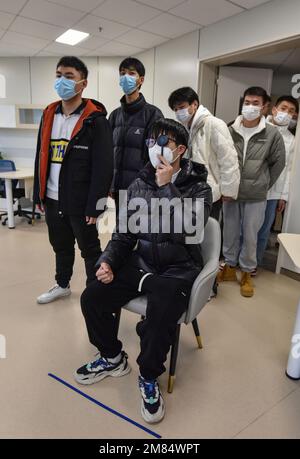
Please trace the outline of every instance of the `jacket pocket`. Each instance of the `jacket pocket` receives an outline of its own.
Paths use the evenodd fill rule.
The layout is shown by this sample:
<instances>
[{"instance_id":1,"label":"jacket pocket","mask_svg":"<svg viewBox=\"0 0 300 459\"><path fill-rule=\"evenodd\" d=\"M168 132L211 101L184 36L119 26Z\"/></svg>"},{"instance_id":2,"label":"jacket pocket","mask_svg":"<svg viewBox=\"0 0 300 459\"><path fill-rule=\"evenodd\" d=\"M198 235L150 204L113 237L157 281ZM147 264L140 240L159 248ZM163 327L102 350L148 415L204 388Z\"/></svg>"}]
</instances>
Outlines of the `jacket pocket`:
<instances>
[{"instance_id":1,"label":"jacket pocket","mask_svg":"<svg viewBox=\"0 0 300 459\"><path fill-rule=\"evenodd\" d=\"M76 160L73 165L72 176L72 181L76 182L89 181L90 181L91 170L90 167L89 162L86 160Z\"/></svg>"}]
</instances>

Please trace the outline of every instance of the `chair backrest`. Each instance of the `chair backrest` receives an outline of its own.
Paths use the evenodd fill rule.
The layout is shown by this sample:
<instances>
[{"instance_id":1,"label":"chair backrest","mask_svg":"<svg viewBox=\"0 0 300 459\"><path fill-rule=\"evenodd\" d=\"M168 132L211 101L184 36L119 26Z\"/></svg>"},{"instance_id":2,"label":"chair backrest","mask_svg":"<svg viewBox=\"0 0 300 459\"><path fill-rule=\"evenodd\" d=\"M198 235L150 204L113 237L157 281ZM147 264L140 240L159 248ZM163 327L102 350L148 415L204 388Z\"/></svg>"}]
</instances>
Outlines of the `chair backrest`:
<instances>
[{"instance_id":1,"label":"chair backrest","mask_svg":"<svg viewBox=\"0 0 300 459\"><path fill-rule=\"evenodd\" d=\"M200 273L194 282L190 298L189 306L185 314L182 318L181 321L188 323L192 322L206 304L208 302L215 279L219 269L219 260L221 245L221 232L219 223L214 219L210 217L204 229L204 238L201 246L204 265Z\"/></svg>"},{"instance_id":2,"label":"chair backrest","mask_svg":"<svg viewBox=\"0 0 300 459\"><path fill-rule=\"evenodd\" d=\"M9 160L0 160L0 172L7 172L16 171L15 163L13 161Z\"/></svg>"},{"instance_id":3,"label":"chair backrest","mask_svg":"<svg viewBox=\"0 0 300 459\"><path fill-rule=\"evenodd\" d=\"M215 260L215 259L219 260L220 254L221 245L220 230L220 226L218 222L213 218L211 216L208 220L204 230L204 238L201 244L201 249L204 265L208 264L208 260Z\"/></svg>"},{"instance_id":4,"label":"chair backrest","mask_svg":"<svg viewBox=\"0 0 300 459\"><path fill-rule=\"evenodd\" d=\"M16 171L15 163L13 161L9 160L2 160L4 159L0 160L0 172L11 172ZM5 198L6 197L4 181L3 179L0 179L0 193L3 198ZM18 181L19 180L13 180L12 182L12 186L13 190L17 187Z\"/></svg>"}]
</instances>

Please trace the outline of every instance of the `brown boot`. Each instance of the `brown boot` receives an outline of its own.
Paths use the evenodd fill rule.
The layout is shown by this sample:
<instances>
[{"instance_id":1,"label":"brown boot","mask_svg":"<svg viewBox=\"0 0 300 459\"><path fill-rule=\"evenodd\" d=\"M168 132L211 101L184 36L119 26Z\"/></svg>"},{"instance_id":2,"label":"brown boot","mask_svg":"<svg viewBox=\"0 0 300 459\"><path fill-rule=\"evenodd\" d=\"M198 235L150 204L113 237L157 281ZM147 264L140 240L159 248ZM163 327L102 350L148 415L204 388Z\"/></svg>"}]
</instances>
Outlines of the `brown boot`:
<instances>
[{"instance_id":1,"label":"brown boot","mask_svg":"<svg viewBox=\"0 0 300 459\"><path fill-rule=\"evenodd\" d=\"M251 273L247 272L242 272L241 283L240 281L241 288L240 286L241 295L245 297L252 297L254 294L254 289L252 280L251 275Z\"/></svg>"},{"instance_id":2,"label":"brown boot","mask_svg":"<svg viewBox=\"0 0 300 459\"><path fill-rule=\"evenodd\" d=\"M217 282L230 281L237 281L236 270L236 268L234 267L230 267L229 265L225 264L222 271L219 271L218 275L217 276Z\"/></svg>"}]
</instances>

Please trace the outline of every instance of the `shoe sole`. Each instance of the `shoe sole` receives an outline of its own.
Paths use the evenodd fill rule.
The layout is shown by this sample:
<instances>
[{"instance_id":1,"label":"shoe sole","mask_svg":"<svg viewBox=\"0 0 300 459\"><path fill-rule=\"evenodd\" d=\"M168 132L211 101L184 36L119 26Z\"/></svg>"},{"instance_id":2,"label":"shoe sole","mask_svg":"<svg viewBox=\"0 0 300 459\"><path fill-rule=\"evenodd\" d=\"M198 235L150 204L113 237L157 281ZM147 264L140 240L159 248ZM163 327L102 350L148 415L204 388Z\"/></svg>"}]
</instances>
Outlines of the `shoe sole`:
<instances>
[{"instance_id":1,"label":"shoe sole","mask_svg":"<svg viewBox=\"0 0 300 459\"><path fill-rule=\"evenodd\" d=\"M37 303L40 304L47 304L55 301L61 298L66 297L71 295L71 290L70 292L62 294L57 297L53 299L47 300L41 300L37 299Z\"/></svg>"},{"instance_id":2,"label":"shoe sole","mask_svg":"<svg viewBox=\"0 0 300 459\"><path fill-rule=\"evenodd\" d=\"M120 369L116 371L112 372L105 372L100 374L94 378L86 379L80 379L75 371L74 375L73 375L76 382L83 385L91 385L96 383L99 382L105 378L109 376L114 377L121 377L126 375L130 373L131 372L131 368L127 362L127 366L126 369Z\"/></svg>"},{"instance_id":3,"label":"shoe sole","mask_svg":"<svg viewBox=\"0 0 300 459\"><path fill-rule=\"evenodd\" d=\"M141 403L141 414L144 421L150 424L156 424L162 421L165 415L165 407L163 399L161 397L161 403L162 411L159 418L155 419L152 419L145 410L143 400Z\"/></svg>"},{"instance_id":4,"label":"shoe sole","mask_svg":"<svg viewBox=\"0 0 300 459\"><path fill-rule=\"evenodd\" d=\"M241 295L244 297L248 298L253 297L254 293L245 294L241 292Z\"/></svg>"}]
</instances>

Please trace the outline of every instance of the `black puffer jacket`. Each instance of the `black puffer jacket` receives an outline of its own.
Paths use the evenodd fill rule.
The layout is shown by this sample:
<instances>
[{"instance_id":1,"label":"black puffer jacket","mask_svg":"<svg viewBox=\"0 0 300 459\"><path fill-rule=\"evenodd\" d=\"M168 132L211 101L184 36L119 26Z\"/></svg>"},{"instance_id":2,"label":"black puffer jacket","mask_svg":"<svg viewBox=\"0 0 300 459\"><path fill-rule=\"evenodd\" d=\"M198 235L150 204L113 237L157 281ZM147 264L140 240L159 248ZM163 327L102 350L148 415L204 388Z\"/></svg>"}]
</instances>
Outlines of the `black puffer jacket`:
<instances>
[{"instance_id":1,"label":"black puffer jacket","mask_svg":"<svg viewBox=\"0 0 300 459\"><path fill-rule=\"evenodd\" d=\"M186 235L185 231L174 232L174 223L178 222L178 215L182 215L182 204L171 214L171 218L167 217L168 221L171 220L170 231L163 233L163 217L158 219L158 231L139 232L135 234L131 231L124 232L116 231L112 234L112 239L99 259L97 265L99 266L102 261L109 264L114 272L130 260L130 263L146 271L160 274L169 277L174 277L188 279L195 274L195 270L201 270L202 266L201 247L198 243L186 244ZM192 223L195 224L196 219L203 210L203 208L196 209L196 198L204 198L204 210L203 220L205 225L210 214L212 203L212 192L210 186L206 183L207 171L204 165L189 160L183 159L181 165L181 171L174 182L158 188L155 181L155 170L150 163L142 170L138 177L131 185L128 190L128 200L136 198L143 198L147 204L140 210L149 222L151 215L151 198L165 198L169 201L175 198L192 198L193 210ZM130 221L135 211L129 211L127 202L126 216L123 208L120 212L120 221L119 229ZM132 252L136 245L136 250Z\"/></svg>"},{"instance_id":2,"label":"black puffer jacket","mask_svg":"<svg viewBox=\"0 0 300 459\"><path fill-rule=\"evenodd\" d=\"M140 93L140 97L133 103L127 105L125 95L121 100L121 106L112 112L109 119L113 132L114 158L114 175L112 187L112 191L116 192L121 189L127 190L129 186L137 176L148 160L147 149L145 145L145 140L153 123L158 119L163 117L161 111L156 107L146 102L145 98Z\"/></svg>"}]
</instances>

